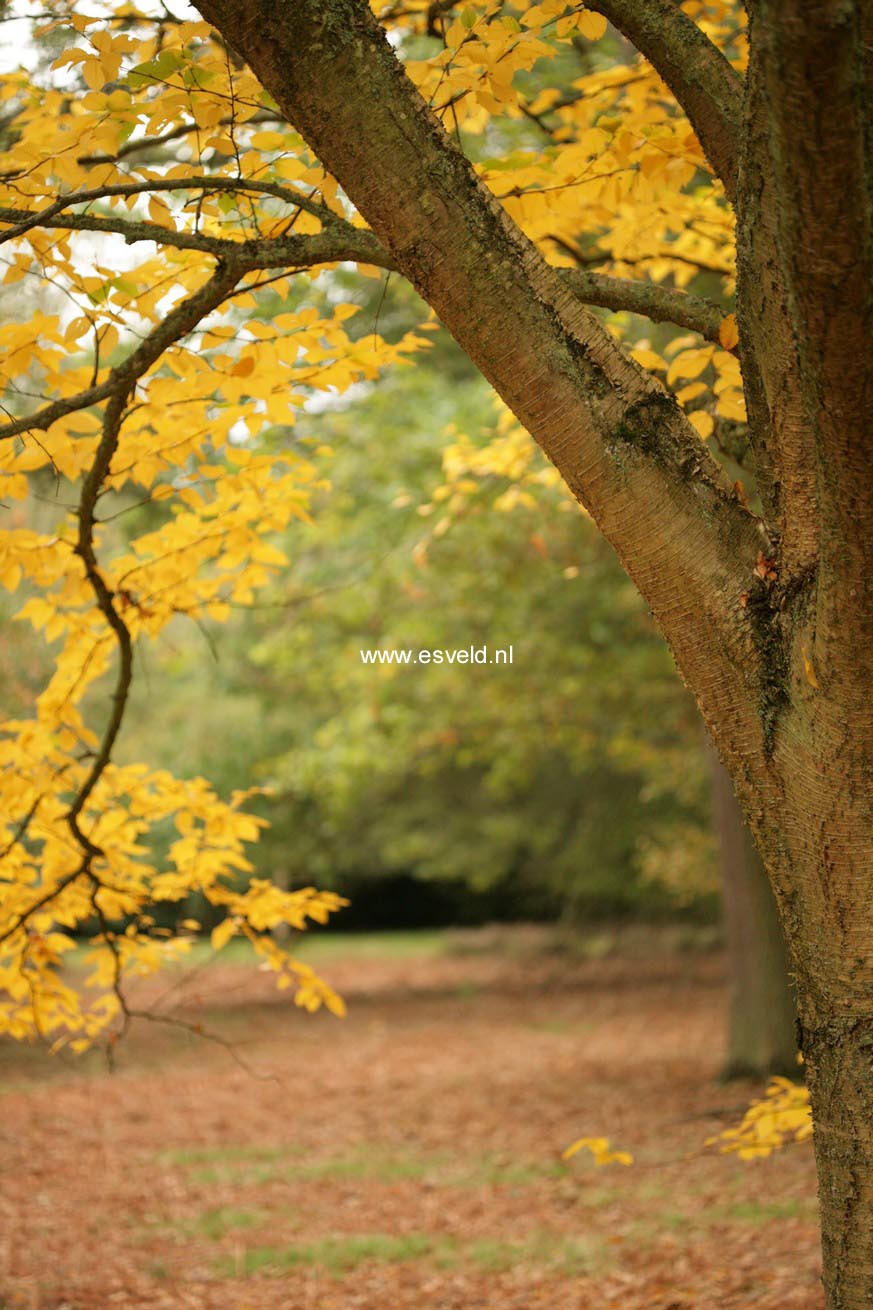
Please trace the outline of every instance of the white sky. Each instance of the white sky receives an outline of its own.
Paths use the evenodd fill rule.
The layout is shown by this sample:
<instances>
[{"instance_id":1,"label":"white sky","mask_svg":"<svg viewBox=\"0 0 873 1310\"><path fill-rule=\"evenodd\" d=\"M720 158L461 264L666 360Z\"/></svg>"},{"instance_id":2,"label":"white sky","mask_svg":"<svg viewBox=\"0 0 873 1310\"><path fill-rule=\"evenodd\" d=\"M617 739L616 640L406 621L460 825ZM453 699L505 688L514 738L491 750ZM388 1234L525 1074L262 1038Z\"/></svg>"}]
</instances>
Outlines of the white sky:
<instances>
[{"instance_id":1,"label":"white sky","mask_svg":"<svg viewBox=\"0 0 873 1310\"><path fill-rule=\"evenodd\" d=\"M0 23L0 75L14 71L21 67L30 71L36 66L37 58L36 51L30 39L30 35L34 19L46 20L48 13L48 4L39 0L13 0L8 6L6 19ZM96 16L112 12L112 7L98 0L76 0L67 7L76 12ZM196 20L201 16L187 0L172 0L171 11L179 18ZM153 0L139 0L139 8L142 12L160 14L161 6Z\"/></svg>"}]
</instances>

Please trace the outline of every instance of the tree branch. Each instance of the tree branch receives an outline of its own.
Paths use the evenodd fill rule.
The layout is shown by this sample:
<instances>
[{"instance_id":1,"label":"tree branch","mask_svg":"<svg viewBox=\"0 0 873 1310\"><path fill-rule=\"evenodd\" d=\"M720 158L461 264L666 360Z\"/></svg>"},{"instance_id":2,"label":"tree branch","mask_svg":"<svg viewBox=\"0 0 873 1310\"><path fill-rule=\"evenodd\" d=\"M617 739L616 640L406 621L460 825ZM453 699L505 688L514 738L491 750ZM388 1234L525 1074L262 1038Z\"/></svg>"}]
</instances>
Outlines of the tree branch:
<instances>
[{"instance_id":1,"label":"tree branch","mask_svg":"<svg viewBox=\"0 0 873 1310\"><path fill-rule=\"evenodd\" d=\"M130 631L114 605L114 596L100 570L93 543L96 503L115 453L130 391L137 380L172 342L182 338L225 298L240 276L237 269L220 264L206 284L170 312L121 365L112 370L103 386L89 389L87 405L108 397L100 438L91 466L83 481L78 508L79 529L75 551L81 559L98 608L114 634L119 652L119 665L111 711L100 746L67 811L66 822L83 855L78 866L41 894L0 934L0 945L21 929L31 917L82 876L90 877L96 890L102 885L92 869L93 861L104 853L81 828L80 819L88 800L108 766L123 720L131 683L133 651ZM23 421L26 427L46 428L62 414L83 406L69 398ZM64 405L69 407L47 418L48 412ZM11 435L4 428L1 435Z\"/></svg>"},{"instance_id":2,"label":"tree branch","mask_svg":"<svg viewBox=\"0 0 873 1310\"><path fill-rule=\"evenodd\" d=\"M77 160L78 164L86 167L120 162L133 154L158 149L164 145L198 132L198 125L193 121L175 126L157 136L137 138L126 142L113 154L102 153L79 156ZM245 120L245 126L249 127L265 123L285 122L281 117L272 112L266 111L253 115ZM225 126L234 125L235 120L228 116L219 120L217 126Z\"/></svg>"},{"instance_id":3,"label":"tree branch","mask_svg":"<svg viewBox=\"0 0 873 1310\"><path fill-rule=\"evenodd\" d=\"M292 188L273 183L241 178L210 178L194 175L169 179L146 179L124 184L114 184L68 193L41 211L27 211L27 216L10 229L0 233L0 244L26 234L32 228L48 225L53 218L76 205L93 203L99 200L122 197L136 197L155 192L183 192L187 190L196 190L206 193L224 193L249 192L268 195L281 200L294 208L299 208L311 213L326 227L345 221L325 205ZM0 212L17 213L17 209Z\"/></svg>"},{"instance_id":4,"label":"tree branch","mask_svg":"<svg viewBox=\"0 0 873 1310\"><path fill-rule=\"evenodd\" d=\"M709 341L719 343L719 329L725 314L715 302L682 291L641 280L624 279L596 273L581 269L561 269L561 276L576 296L584 303L615 311L625 311L644 316L654 322L669 322L698 333Z\"/></svg>"},{"instance_id":5,"label":"tree branch","mask_svg":"<svg viewBox=\"0 0 873 1310\"><path fill-rule=\"evenodd\" d=\"M107 584L99 567L94 547L95 512L99 495L117 448L129 392L136 376L118 375L115 389L105 409L101 438L97 446L92 464L83 481L78 509L79 528L75 552L81 559L98 608L115 637L119 655L119 666L112 701L112 709L100 746L89 771L66 814L66 820L72 834L83 853L82 871L90 874L93 859L104 854L82 829L79 821L87 801L108 766L122 723L132 681L133 651L130 631L115 606L113 593Z\"/></svg>"},{"instance_id":6,"label":"tree branch","mask_svg":"<svg viewBox=\"0 0 873 1310\"><path fill-rule=\"evenodd\" d=\"M810 659L828 669L828 696L818 700L840 707L838 735L851 722L853 742L872 734L870 685L873 674L873 641L837 643L830 636L850 622L872 625L873 597L870 562L873 557L873 294L873 12L870 5L833 0L755 0L750 5L750 68L740 214L740 284L744 298L745 372L751 376L749 417L766 436L777 488L783 558L797 577L816 575L815 620L807 635Z\"/></svg>"},{"instance_id":7,"label":"tree branch","mask_svg":"<svg viewBox=\"0 0 873 1310\"><path fill-rule=\"evenodd\" d=\"M198 232L172 229L150 221L139 221L119 216L102 216L85 213L35 213L25 210L0 208L0 222L10 222L18 225L11 231L18 236L36 228L88 231L121 235L127 244L150 241L163 246L201 251L219 258L225 257L238 262L245 271L263 268L308 267L318 264L351 261L371 264L392 270L396 267L372 233L333 216L322 232L303 236L290 234L274 238L259 238L241 241L208 236ZM0 244L11 234L0 233ZM144 183L142 190L152 189L150 183Z\"/></svg>"},{"instance_id":8,"label":"tree branch","mask_svg":"<svg viewBox=\"0 0 873 1310\"><path fill-rule=\"evenodd\" d=\"M603 15L652 65L671 91L686 114L716 175L721 179L729 200L734 200L742 118L743 80L719 50L674 0L585 0L588 8Z\"/></svg>"},{"instance_id":9,"label":"tree branch","mask_svg":"<svg viewBox=\"0 0 873 1310\"><path fill-rule=\"evenodd\" d=\"M44 228L120 234L128 245L146 241L179 249L189 249L236 260L244 272L267 268L300 268L345 261L365 263L390 271L397 271L397 264L370 230L357 228L342 220L335 220L326 231L315 235L266 238L240 242L189 231L176 231L151 222L86 214L54 214L47 219L24 210L0 208L0 221L31 228L36 217ZM579 270L560 270L572 292L585 304L643 315L655 322L669 322L700 333L705 339L716 342L723 314L717 303L650 282L625 279ZM0 427L0 438L7 433Z\"/></svg>"},{"instance_id":10,"label":"tree branch","mask_svg":"<svg viewBox=\"0 0 873 1310\"><path fill-rule=\"evenodd\" d=\"M618 264L635 266L667 260L680 263L702 273L710 273L725 278L734 276L734 270L698 259L693 259L683 254L674 252L671 247L665 247L660 251L632 256L624 255L618 258L607 251L596 248L589 252L581 250L561 236L551 233L547 239L572 257L580 267L591 267L609 262Z\"/></svg>"}]
</instances>

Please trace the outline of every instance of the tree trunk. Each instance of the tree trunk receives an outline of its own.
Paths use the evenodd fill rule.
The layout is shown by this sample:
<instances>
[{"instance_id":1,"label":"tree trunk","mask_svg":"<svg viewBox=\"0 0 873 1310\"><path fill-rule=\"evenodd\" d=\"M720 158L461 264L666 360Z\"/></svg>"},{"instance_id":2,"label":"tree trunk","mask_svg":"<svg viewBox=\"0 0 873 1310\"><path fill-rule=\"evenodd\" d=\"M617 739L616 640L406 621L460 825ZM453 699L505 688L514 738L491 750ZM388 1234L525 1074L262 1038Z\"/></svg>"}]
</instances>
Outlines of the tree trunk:
<instances>
[{"instance_id":1,"label":"tree trunk","mask_svg":"<svg viewBox=\"0 0 873 1310\"><path fill-rule=\"evenodd\" d=\"M743 786L741 762L726 755L778 897L797 985L800 1037L811 1092L822 1221L824 1280L828 1310L871 1310L873 1295L873 930L871 915L873 755L873 364L873 145L871 93L873 6L862 0L749 0L750 54L736 207L738 222L738 305L743 373L767 516L779 536L778 577L760 635L782 652L773 667L769 741L771 783L759 791Z\"/></svg>"},{"instance_id":2,"label":"tree trunk","mask_svg":"<svg viewBox=\"0 0 873 1310\"><path fill-rule=\"evenodd\" d=\"M808 1067L814 1124L814 1141L818 1176L822 1234L823 1276L828 1310L868 1310L873 1303L873 1077L873 1024L861 1017L857 1020L826 1022L814 1029L803 1026L803 1050Z\"/></svg>"},{"instance_id":3,"label":"tree trunk","mask_svg":"<svg viewBox=\"0 0 873 1310\"><path fill-rule=\"evenodd\" d=\"M711 749L713 811L720 852L722 898L730 990L728 1053L722 1077L798 1076L795 996L789 973L789 959L773 892L761 859L737 801L728 772Z\"/></svg>"}]
</instances>

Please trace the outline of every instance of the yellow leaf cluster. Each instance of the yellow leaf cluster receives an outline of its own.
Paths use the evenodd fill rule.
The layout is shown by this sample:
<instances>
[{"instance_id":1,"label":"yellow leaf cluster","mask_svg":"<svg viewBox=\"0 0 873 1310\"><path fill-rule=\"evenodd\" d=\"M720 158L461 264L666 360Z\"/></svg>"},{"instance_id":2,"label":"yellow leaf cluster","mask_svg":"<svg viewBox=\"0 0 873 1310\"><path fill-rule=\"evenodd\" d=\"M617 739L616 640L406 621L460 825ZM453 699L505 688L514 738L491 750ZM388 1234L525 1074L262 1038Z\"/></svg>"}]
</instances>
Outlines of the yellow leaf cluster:
<instances>
[{"instance_id":1,"label":"yellow leaf cluster","mask_svg":"<svg viewBox=\"0 0 873 1310\"><path fill-rule=\"evenodd\" d=\"M537 446L509 409L495 397L496 419L493 428L483 433L484 441L475 441L452 426L445 432L450 441L444 448L442 458L443 482L433 490L430 501L419 507L418 513L426 518L439 509L442 516L432 530L434 536L443 536L454 520L485 503L500 512L508 512L519 506L534 507L537 489L565 487L555 469L544 460ZM576 503L567 491L563 503L569 508Z\"/></svg>"},{"instance_id":2,"label":"yellow leaf cluster","mask_svg":"<svg viewBox=\"0 0 873 1310\"><path fill-rule=\"evenodd\" d=\"M812 1137L813 1127L808 1088L781 1077L773 1077L763 1097L752 1102L739 1125L707 1140L707 1145L716 1145L722 1153L736 1152L741 1159L748 1160L766 1157L788 1143L805 1141Z\"/></svg>"},{"instance_id":3,"label":"yellow leaf cluster","mask_svg":"<svg viewBox=\"0 0 873 1310\"><path fill-rule=\"evenodd\" d=\"M174 621L222 621L288 562L274 539L295 519L306 525L311 491L324 484L316 462L285 450L267 455L255 442L262 430L289 428L300 407L320 391L334 396L405 360L426 343L414 332L391 344L354 330L355 304L299 307L290 276L250 275L154 353L126 387L123 372L186 300L195 303L215 273L211 239L241 245L282 235L292 216L295 234L318 234L320 212L348 214L334 182L310 157L251 73L232 64L206 24L183 22L162 30L133 6L108 4L102 19L69 12L42 29L68 38L48 77L13 74L3 88L14 144L0 187L0 226L6 229L5 320L0 329L0 378L5 420L21 429L0 441L0 501L19 505L0 527L0 585L22 597L17 617L52 645L52 671L29 716L3 724L0 738L0 1031L83 1047L125 1021L124 979L154 969L189 946L190 923L175 935L156 930L152 909L199 892L229 914L220 931L243 933L301 1005L343 1011L338 996L268 937L274 926L324 922L342 901L311 889L287 894L254 879L247 849L262 825L238 795L224 802L205 781L114 762L105 706L126 700L125 641L135 668L143 642L159 640ZM106 401L116 385L127 401L82 546L81 498L106 430ZM51 476L52 529L32 528L34 498ZM148 529L127 536L114 521L140 504L151 507ZM164 864L154 863L154 829L170 822L176 829ZM80 935L91 938L83 966L68 964ZM104 696L99 680L111 679L115 690ZM51 209L45 222L25 218Z\"/></svg>"},{"instance_id":4,"label":"yellow leaf cluster","mask_svg":"<svg viewBox=\"0 0 873 1310\"><path fill-rule=\"evenodd\" d=\"M566 1161L570 1159L582 1150L590 1151L596 1166L602 1166L614 1163L630 1166L633 1162L633 1157L630 1153L623 1151L615 1151L611 1149L609 1139L602 1137L582 1137L570 1144L562 1153L562 1159Z\"/></svg>"}]
</instances>

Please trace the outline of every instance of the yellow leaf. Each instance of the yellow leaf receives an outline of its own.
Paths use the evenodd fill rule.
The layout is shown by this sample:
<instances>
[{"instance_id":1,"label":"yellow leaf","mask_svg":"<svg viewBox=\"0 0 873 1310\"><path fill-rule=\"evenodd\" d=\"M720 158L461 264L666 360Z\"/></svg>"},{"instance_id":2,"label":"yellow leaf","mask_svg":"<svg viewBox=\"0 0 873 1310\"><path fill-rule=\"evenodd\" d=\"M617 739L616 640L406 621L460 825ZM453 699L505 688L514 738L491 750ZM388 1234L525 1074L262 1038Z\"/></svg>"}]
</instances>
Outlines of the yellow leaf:
<instances>
[{"instance_id":1,"label":"yellow leaf","mask_svg":"<svg viewBox=\"0 0 873 1310\"><path fill-rule=\"evenodd\" d=\"M251 139L251 143L256 149L270 151L287 148L288 142L286 138L282 133L275 131L262 131L254 134Z\"/></svg>"},{"instance_id":2,"label":"yellow leaf","mask_svg":"<svg viewBox=\"0 0 873 1310\"><path fill-rule=\"evenodd\" d=\"M693 333L688 333L675 338L668 342L664 348L664 354L673 355L677 354L680 350L684 350L695 344L699 338Z\"/></svg>"},{"instance_id":3,"label":"yellow leaf","mask_svg":"<svg viewBox=\"0 0 873 1310\"><path fill-rule=\"evenodd\" d=\"M228 916L212 930L210 941L213 951L220 951L236 933L237 929L234 919Z\"/></svg>"},{"instance_id":4,"label":"yellow leaf","mask_svg":"<svg viewBox=\"0 0 873 1310\"><path fill-rule=\"evenodd\" d=\"M609 1138L595 1137L583 1137L575 1141L562 1152L562 1159L569 1160L581 1150L586 1149L590 1150L594 1158L594 1162L599 1166L614 1163L630 1165L634 1162L631 1153L620 1151L610 1151Z\"/></svg>"},{"instance_id":5,"label":"yellow leaf","mask_svg":"<svg viewBox=\"0 0 873 1310\"><path fill-rule=\"evenodd\" d=\"M632 349L631 356L643 367L649 369L655 369L662 370L667 368L667 363L659 354L652 350L642 347Z\"/></svg>"},{"instance_id":6,"label":"yellow leaf","mask_svg":"<svg viewBox=\"0 0 873 1310\"><path fill-rule=\"evenodd\" d=\"M602 15L593 13L585 10L580 16L578 25L580 33L589 40L596 41L603 37L607 29L607 21Z\"/></svg>"},{"instance_id":7,"label":"yellow leaf","mask_svg":"<svg viewBox=\"0 0 873 1310\"><path fill-rule=\"evenodd\" d=\"M716 405L716 411L721 417L740 422L745 422L747 418L747 413L742 393L731 389L719 395Z\"/></svg>"},{"instance_id":8,"label":"yellow leaf","mask_svg":"<svg viewBox=\"0 0 873 1310\"><path fill-rule=\"evenodd\" d=\"M676 398L680 403L684 405L689 401L706 392L707 388L706 384L701 382L693 382L679 389L676 393Z\"/></svg>"},{"instance_id":9,"label":"yellow leaf","mask_svg":"<svg viewBox=\"0 0 873 1310\"><path fill-rule=\"evenodd\" d=\"M678 378L692 379L698 377L711 362L714 351L713 346L686 350L677 355L670 366L667 377L668 383L672 383Z\"/></svg>"},{"instance_id":10,"label":"yellow leaf","mask_svg":"<svg viewBox=\"0 0 873 1310\"><path fill-rule=\"evenodd\" d=\"M86 317L82 316L78 316L72 320L67 327L64 336L65 342L69 343L80 338L91 330L92 325L90 320Z\"/></svg>"},{"instance_id":11,"label":"yellow leaf","mask_svg":"<svg viewBox=\"0 0 873 1310\"><path fill-rule=\"evenodd\" d=\"M703 439L709 438L714 430L714 421L711 415L703 411L696 411L689 416L689 421Z\"/></svg>"},{"instance_id":12,"label":"yellow leaf","mask_svg":"<svg viewBox=\"0 0 873 1310\"><path fill-rule=\"evenodd\" d=\"M85 82L93 90L100 90L105 84L106 80L100 59L92 57L87 57L82 62L82 70Z\"/></svg>"},{"instance_id":13,"label":"yellow leaf","mask_svg":"<svg viewBox=\"0 0 873 1310\"><path fill-rule=\"evenodd\" d=\"M159 196L152 196L149 200L148 208L150 217L153 222L166 226L172 226L171 213L169 208L165 201Z\"/></svg>"},{"instance_id":14,"label":"yellow leaf","mask_svg":"<svg viewBox=\"0 0 873 1310\"><path fill-rule=\"evenodd\" d=\"M719 340L722 346L727 350L733 350L738 343L738 327L735 313L731 313L724 318L719 327Z\"/></svg>"}]
</instances>

